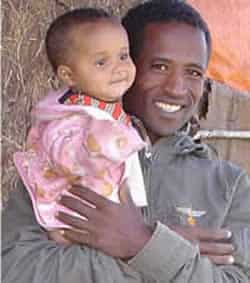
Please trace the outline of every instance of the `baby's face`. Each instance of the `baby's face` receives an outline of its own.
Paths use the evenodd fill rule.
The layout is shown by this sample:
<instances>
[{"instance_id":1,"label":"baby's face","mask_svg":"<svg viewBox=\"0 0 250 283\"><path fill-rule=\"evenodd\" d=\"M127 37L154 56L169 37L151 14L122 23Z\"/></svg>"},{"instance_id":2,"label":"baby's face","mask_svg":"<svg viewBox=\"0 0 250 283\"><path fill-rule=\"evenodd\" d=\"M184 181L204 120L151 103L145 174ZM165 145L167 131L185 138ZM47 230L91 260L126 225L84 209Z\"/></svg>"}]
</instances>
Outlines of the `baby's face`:
<instances>
[{"instance_id":1,"label":"baby's face","mask_svg":"<svg viewBox=\"0 0 250 283\"><path fill-rule=\"evenodd\" d=\"M73 61L70 67L72 72L73 83L72 87L79 89L88 95L107 102L111 102L120 100L122 96L133 83L135 76L135 67L129 55L129 46L127 34L123 27L119 23L106 20L88 23L87 23L77 30L74 35L72 50L75 54Z\"/></svg>"}]
</instances>

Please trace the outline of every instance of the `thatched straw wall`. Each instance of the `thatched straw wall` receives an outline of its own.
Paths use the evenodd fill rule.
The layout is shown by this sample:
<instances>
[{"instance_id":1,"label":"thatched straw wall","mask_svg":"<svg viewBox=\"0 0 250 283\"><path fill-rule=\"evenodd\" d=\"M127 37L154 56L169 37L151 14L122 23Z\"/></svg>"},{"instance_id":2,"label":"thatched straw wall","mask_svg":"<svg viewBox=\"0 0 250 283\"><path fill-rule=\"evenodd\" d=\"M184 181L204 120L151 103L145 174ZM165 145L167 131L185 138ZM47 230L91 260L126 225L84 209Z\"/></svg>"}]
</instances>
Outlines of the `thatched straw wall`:
<instances>
[{"instance_id":1,"label":"thatched straw wall","mask_svg":"<svg viewBox=\"0 0 250 283\"><path fill-rule=\"evenodd\" d=\"M241 93L236 90L224 85L217 83L213 83L212 92L209 96L208 103L208 111L206 115L206 120L202 119L200 122L202 130L208 130L214 132L215 130L219 131L219 135L216 137L203 139L203 141L211 145L216 148L219 154L219 158L222 159L229 160L237 164L246 170L250 175L250 160L249 156L250 150L250 117L249 113L250 109L250 93ZM226 134L229 134L230 138L226 138ZM233 137L237 132L237 136L233 138ZM223 133L225 136L219 136Z\"/></svg>"},{"instance_id":2,"label":"thatched straw wall","mask_svg":"<svg viewBox=\"0 0 250 283\"><path fill-rule=\"evenodd\" d=\"M8 196L8 192L15 187L16 178L16 174L12 159L13 152L24 147L24 142L29 124L29 111L37 100L46 94L48 89L52 87L56 87L57 83L46 60L44 49L44 36L50 22L57 16L74 7L87 6L105 8L117 15L121 15L132 5L137 1L133 0L48 0L3 0L2 3L2 95L2 164L2 192L4 203Z\"/></svg>"}]
</instances>

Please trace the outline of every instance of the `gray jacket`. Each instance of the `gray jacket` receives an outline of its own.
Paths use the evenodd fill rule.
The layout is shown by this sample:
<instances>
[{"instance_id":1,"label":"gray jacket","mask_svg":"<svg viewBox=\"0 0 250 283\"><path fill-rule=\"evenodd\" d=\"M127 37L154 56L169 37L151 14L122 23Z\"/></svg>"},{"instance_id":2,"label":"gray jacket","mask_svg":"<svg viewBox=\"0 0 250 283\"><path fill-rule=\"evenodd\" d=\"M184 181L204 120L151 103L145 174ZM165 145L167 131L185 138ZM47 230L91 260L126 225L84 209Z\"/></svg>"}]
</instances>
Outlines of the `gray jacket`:
<instances>
[{"instance_id":1,"label":"gray jacket","mask_svg":"<svg viewBox=\"0 0 250 283\"><path fill-rule=\"evenodd\" d=\"M127 282L204 283L250 283L250 181L248 175L237 167L224 161L213 161L208 158L206 146L196 144L186 135L178 135L162 139L146 152L141 153L141 157L148 197L149 206L144 209L145 219L151 224L158 220L156 229L151 239L139 254L128 263L109 257L98 251L81 246L62 247L47 239L46 232L36 223L29 198L20 182L17 190L12 194L7 207L3 212L2 267L3 283L10 283L16 282L23 283L88 283L92 282L99 283ZM216 266L208 258L200 256L197 246L193 245L168 228L169 223L185 224L187 220L187 212L190 207L192 213L197 214L197 223L205 227L216 228L227 227L233 231L233 238L237 248L235 252L236 262L233 266Z\"/></svg>"}]
</instances>

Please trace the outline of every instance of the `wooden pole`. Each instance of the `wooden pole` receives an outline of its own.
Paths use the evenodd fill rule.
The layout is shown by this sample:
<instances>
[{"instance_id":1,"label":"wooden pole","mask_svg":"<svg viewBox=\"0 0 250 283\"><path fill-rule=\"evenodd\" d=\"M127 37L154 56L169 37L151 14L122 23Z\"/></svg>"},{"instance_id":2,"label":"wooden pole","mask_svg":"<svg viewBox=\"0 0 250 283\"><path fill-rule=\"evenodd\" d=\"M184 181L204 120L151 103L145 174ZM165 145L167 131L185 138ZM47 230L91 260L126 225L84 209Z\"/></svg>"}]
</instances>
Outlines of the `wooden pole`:
<instances>
[{"instance_id":1,"label":"wooden pole","mask_svg":"<svg viewBox=\"0 0 250 283\"><path fill-rule=\"evenodd\" d=\"M211 138L216 138L233 139L249 139L250 141L250 131L243 131L225 130L199 130L193 138L194 140L202 138L210 139Z\"/></svg>"}]
</instances>

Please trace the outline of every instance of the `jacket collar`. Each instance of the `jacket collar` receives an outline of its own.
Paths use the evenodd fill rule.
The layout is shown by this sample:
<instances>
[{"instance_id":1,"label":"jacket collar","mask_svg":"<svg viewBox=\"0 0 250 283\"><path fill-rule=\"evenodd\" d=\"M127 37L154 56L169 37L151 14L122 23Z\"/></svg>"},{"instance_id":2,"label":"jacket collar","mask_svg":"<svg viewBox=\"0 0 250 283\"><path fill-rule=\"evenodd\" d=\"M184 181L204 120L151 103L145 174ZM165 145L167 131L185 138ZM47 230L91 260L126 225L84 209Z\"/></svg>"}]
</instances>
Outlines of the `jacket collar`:
<instances>
[{"instance_id":1,"label":"jacket collar","mask_svg":"<svg viewBox=\"0 0 250 283\"><path fill-rule=\"evenodd\" d=\"M131 123L130 117L125 112L122 107L122 104L119 102L110 103L96 99L96 98L89 96L81 92L77 92L70 89L68 89L59 100L60 103L67 105L79 105L90 106L95 107L104 111L110 114L114 119L124 123L129 126Z\"/></svg>"},{"instance_id":2,"label":"jacket collar","mask_svg":"<svg viewBox=\"0 0 250 283\"><path fill-rule=\"evenodd\" d=\"M161 153L161 155L166 155L163 153L167 153L167 155L182 155L193 154L202 158L207 158L211 159L213 154L212 150L206 144L200 143L195 143L191 136L188 135L190 130L190 126L188 124L174 134L160 138L153 146L148 136L146 129L141 121L136 117L132 115L132 122L134 126L137 130L142 138L147 144L145 149L145 153L146 157L150 157L153 155Z\"/></svg>"}]
</instances>

